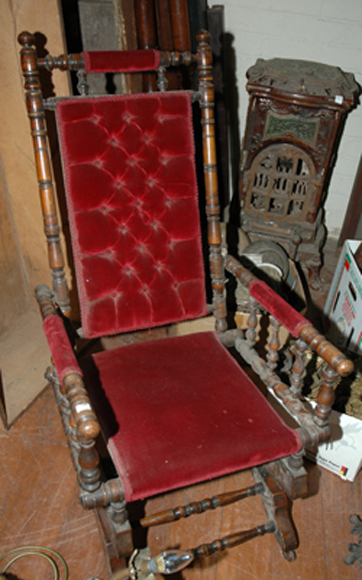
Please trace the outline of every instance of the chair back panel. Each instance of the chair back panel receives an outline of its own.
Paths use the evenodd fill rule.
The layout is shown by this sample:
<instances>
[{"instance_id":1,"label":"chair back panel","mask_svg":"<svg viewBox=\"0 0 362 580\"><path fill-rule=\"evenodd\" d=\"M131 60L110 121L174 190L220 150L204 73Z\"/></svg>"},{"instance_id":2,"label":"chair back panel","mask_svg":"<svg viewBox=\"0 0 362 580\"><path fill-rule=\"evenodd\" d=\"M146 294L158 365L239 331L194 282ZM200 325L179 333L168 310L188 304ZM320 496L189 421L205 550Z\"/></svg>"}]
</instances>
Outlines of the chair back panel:
<instances>
[{"instance_id":1,"label":"chair back panel","mask_svg":"<svg viewBox=\"0 0 362 580\"><path fill-rule=\"evenodd\" d=\"M151 327L201 316L207 312L198 204L198 196L194 152L191 100L189 93L177 92L64 99L57 103L56 110L77 279L80 297L83 332L87 338Z\"/></svg>"}]
</instances>

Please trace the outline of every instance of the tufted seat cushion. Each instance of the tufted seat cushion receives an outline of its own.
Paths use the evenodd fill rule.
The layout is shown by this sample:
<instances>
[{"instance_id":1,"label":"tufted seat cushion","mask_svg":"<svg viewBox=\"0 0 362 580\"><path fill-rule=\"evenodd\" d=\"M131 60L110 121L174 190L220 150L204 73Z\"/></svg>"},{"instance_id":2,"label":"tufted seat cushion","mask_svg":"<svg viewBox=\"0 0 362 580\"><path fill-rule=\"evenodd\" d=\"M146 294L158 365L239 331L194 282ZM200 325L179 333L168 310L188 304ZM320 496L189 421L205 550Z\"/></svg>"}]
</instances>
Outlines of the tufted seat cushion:
<instances>
[{"instance_id":1,"label":"tufted seat cushion","mask_svg":"<svg viewBox=\"0 0 362 580\"><path fill-rule=\"evenodd\" d=\"M180 91L176 93L162 93L65 99L57 103L56 109L63 163L68 207L81 309L83 332L87 338L151 327L201 316L207 313L198 206L198 194L195 169L191 103L189 94Z\"/></svg>"},{"instance_id":2,"label":"tufted seat cushion","mask_svg":"<svg viewBox=\"0 0 362 580\"><path fill-rule=\"evenodd\" d=\"M103 429L112 458L123 483L127 501L135 500L264 463L295 453L302 448L299 434L285 425L244 371L224 347L215 333L207 332L136 343L110 351L98 353L81 361L84 377Z\"/></svg>"}]
</instances>

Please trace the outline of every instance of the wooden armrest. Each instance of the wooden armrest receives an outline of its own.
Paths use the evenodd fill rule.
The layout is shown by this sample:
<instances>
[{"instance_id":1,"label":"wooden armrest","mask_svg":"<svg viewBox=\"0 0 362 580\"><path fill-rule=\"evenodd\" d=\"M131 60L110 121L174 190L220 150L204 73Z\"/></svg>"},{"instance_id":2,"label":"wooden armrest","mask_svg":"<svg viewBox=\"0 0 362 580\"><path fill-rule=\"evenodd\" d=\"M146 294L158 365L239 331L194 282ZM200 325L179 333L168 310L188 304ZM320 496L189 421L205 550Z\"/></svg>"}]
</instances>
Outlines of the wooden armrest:
<instances>
[{"instance_id":1,"label":"wooden armrest","mask_svg":"<svg viewBox=\"0 0 362 580\"><path fill-rule=\"evenodd\" d=\"M56 370L62 385L62 389L68 399L77 429L77 434L83 439L88 441L93 440L97 437L100 431L100 427L84 384L82 376L82 372L79 366L62 320L57 314L53 300L53 292L45 285L41 285L36 288L35 294L39 304L44 321L43 326Z\"/></svg>"},{"instance_id":2,"label":"wooden armrest","mask_svg":"<svg viewBox=\"0 0 362 580\"><path fill-rule=\"evenodd\" d=\"M227 256L225 264L226 269L236 277L240 283L248 288L251 296L277 320L296 338L300 338L326 362L342 377L348 376L352 372L354 367L352 361L347 358L340 350L327 340L324 335L320 334L307 319L300 314L265 282L260 280L240 264L238 260L231 256Z\"/></svg>"}]
</instances>

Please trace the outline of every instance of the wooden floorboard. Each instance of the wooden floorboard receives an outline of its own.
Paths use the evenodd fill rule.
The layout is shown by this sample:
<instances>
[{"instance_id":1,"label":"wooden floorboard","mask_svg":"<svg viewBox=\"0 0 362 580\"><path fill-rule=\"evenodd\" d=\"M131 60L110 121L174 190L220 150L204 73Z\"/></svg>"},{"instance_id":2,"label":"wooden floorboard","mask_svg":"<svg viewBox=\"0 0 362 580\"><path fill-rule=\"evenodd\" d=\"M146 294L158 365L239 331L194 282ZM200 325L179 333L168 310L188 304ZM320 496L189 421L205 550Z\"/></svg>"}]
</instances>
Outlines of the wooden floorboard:
<instances>
[{"instance_id":1,"label":"wooden floorboard","mask_svg":"<svg viewBox=\"0 0 362 580\"><path fill-rule=\"evenodd\" d=\"M93 513L83 511L78 501L77 483L52 392L48 389L17 423L5 434L1 434L1 446L0 455L2 468L0 478L1 500L0 523L0 537L1 555L11 549L25 545L40 545L57 550L64 556L69 566L71 579L86 579L97 574L103 578L107 578L107 573L98 532ZM44 580L53 577L49 563L38 558L24 558L16 563L10 570L21 580L31 579Z\"/></svg>"},{"instance_id":2,"label":"wooden floorboard","mask_svg":"<svg viewBox=\"0 0 362 580\"><path fill-rule=\"evenodd\" d=\"M22 545L42 545L59 551L68 563L71 579L85 580L95 575L106 580L108 575L94 514L82 510L77 498L77 484L52 392L47 389L7 433L0 433L0 455L2 467L0 477L1 500L0 519L0 538L1 554ZM299 534L300 544L296 561L290 564L282 557L277 543L272 535L256 539L227 553L198 562L174 578L178 580L231 580L235 579L284 580L295 578L302 580L356 580L361 578L361 570L356 564L348 568L342 561L348 552L348 544L357 540L350 533L349 516L354 513L362 514L362 474L352 483L343 481L337 476L308 462L312 493L309 498L295 502L293 512ZM149 531L149 543L153 553L168 547L194 547L204 541L211 541L235 530L248 528L266 520L259 498L249 498L238 504ZM146 509L147 513L169 505L177 505L250 484L250 474L243 473L198 486L194 495L188 489L177 491L164 498L159 497L151 500ZM25 558L15 563L11 570L19 580L33 579L36 568L36 580L52 579L52 572L48 563L37 558Z\"/></svg>"}]
</instances>

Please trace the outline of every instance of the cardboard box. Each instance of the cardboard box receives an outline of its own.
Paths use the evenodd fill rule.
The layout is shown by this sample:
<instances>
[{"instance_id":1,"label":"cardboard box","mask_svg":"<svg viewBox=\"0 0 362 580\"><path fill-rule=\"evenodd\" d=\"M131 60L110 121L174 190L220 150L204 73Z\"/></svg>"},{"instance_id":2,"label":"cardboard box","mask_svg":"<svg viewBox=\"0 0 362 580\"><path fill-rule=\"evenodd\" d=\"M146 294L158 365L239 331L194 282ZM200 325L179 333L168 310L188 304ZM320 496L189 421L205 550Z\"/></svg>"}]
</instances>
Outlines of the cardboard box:
<instances>
[{"instance_id":1,"label":"cardboard box","mask_svg":"<svg viewBox=\"0 0 362 580\"><path fill-rule=\"evenodd\" d=\"M324 310L326 333L329 339L339 348L344 347L351 351L362 355L362 274L354 258L354 253L361 242L354 240L347 240L342 249L330 288L326 303Z\"/></svg>"},{"instance_id":2,"label":"cardboard box","mask_svg":"<svg viewBox=\"0 0 362 580\"><path fill-rule=\"evenodd\" d=\"M317 449L310 448L306 450L306 457L319 465L338 475L344 480L353 481L357 475L362 465L362 421L354 417L332 410L330 418L331 438L329 442L319 445ZM316 403L311 402L312 406Z\"/></svg>"},{"instance_id":3,"label":"cardboard box","mask_svg":"<svg viewBox=\"0 0 362 580\"><path fill-rule=\"evenodd\" d=\"M362 466L362 421L349 415L332 410L330 420L331 438L327 443L323 443L316 447L306 449L306 457L310 460L325 468L339 476L344 480L353 481L358 474ZM281 401L276 399L272 392L268 391L267 398L271 404L288 426L295 428L299 426L295 419L290 415ZM307 404L313 408L317 403L313 400L308 400Z\"/></svg>"}]
</instances>

